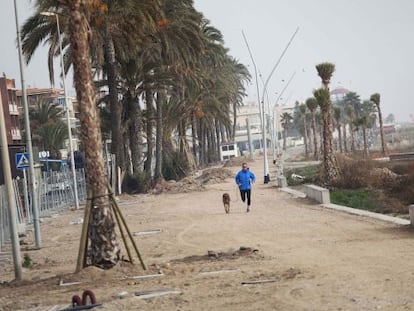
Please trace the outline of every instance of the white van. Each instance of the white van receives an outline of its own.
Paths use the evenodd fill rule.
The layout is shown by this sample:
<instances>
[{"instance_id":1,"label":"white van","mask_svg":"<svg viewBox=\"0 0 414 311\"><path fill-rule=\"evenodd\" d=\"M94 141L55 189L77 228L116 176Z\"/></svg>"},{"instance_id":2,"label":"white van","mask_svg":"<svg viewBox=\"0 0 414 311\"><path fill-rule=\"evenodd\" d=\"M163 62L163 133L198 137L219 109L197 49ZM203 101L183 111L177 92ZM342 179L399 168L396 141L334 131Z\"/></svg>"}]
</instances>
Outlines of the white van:
<instances>
[{"instance_id":1,"label":"white van","mask_svg":"<svg viewBox=\"0 0 414 311\"><path fill-rule=\"evenodd\" d=\"M233 142L228 142L230 143L222 143L220 146L220 160L222 161L231 159L231 158L239 156L238 147L237 148L237 143Z\"/></svg>"}]
</instances>

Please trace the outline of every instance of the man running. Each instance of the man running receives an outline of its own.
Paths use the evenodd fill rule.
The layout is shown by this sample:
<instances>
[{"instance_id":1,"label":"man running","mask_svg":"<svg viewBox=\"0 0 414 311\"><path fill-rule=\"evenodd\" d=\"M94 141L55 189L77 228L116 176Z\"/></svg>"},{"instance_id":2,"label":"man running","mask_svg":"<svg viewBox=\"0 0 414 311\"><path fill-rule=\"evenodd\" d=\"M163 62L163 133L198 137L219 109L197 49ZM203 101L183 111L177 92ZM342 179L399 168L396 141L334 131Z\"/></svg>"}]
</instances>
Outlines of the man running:
<instances>
[{"instance_id":1,"label":"man running","mask_svg":"<svg viewBox=\"0 0 414 311\"><path fill-rule=\"evenodd\" d=\"M242 170L240 170L237 174L235 178L236 183L239 187L240 192L242 201L245 202L247 195L247 212L251 211L250 210L251 200L251 183L255 183L255 175L249 169L247 165L247 163L243 163L242 166Z\"/></svg>"}]
</instances>

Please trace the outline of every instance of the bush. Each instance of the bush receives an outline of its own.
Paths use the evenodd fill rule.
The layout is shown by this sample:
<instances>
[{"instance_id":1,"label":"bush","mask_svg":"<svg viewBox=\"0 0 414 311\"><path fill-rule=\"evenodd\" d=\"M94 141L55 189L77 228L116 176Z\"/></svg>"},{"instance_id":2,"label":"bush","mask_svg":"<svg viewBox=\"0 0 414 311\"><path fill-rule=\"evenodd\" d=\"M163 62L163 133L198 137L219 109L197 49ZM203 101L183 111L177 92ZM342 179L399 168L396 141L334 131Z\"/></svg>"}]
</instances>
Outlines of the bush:
<instances>
[{"instance_id":1,"label":"bush","mask_svg":"<svg viewBox=\"0 0 414 311\"><path fill-rule=\"evenodd\" d=\"M341 178L335 182L335 186L339 188L346 189L354 189L369 187L372 183L376 183L376 177L372 176L371 172L374 168L374 164L372 160L354 160L350 158L343 156L337 155L337 161L341 174Z\"/></svg>"},{"instance_id":2,"label":"bush","mask_svg":"<svg viewBox=\"0 0 414 311\"><path fill-rule=\"evenodd\" d=\"M29 268L33 267L33 262L29 254L25 253L23 259L22 266L25 268Z\"/></svg>"},{"instance_id":3,"label":"bush","mask_svg":"<svg viewBox=\"0 0 414 311\"><path fill-rule=\"evenodd\" d=\"M184 158L183 158L179 152L174 151L168 154L164 152L163 159L162 171L163 177L167 180L179 180L183 178L187 175L189 169L188 164Z\"/></svg>"},{"instance_id":4,"label":"bush","mask_svg":"<svg viewBox=\"0 0 414 311\"><path fill-rule=\"evenodd\" d=\"M122 185L122 190L129 194L140 193L144 193L147 191L148 187L148 181L146 177L144 172L138 172L133 175L127 175L124 179Z\"/></svg>"}]
</instances>

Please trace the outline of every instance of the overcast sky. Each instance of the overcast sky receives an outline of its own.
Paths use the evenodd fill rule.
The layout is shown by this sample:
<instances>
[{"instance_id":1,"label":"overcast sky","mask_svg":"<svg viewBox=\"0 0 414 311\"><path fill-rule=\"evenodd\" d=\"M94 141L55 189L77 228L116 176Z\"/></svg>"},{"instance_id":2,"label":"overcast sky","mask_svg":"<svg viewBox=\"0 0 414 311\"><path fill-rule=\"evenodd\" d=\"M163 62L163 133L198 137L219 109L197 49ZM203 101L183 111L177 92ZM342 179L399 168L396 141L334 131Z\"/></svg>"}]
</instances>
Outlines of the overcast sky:
<instances>
[{"instance_id":1,"label":"overcast sky","mask_svg":"<svg viewBox=\"0 0 414 311\"><path fill-rule=\"evenodd\" d=\"M267 88L270 101L273 105L276 100L276 92L280 93L292 74L297 72L285 92L281 104L304 100L312 95L312 90L320 86L320 81L315 69L316 64L327 61L334 63L336 68L331 84L331 88L344 87L359 94L362 99L369 99L370 95L377 92L381 94L381 101L384 117L393 112L398 121L410 121L410 114L414 114L414 107L411 103L411 90L414 86L414 77L412 71L414 67L414 0L281 0L194 0L195 6L211 23L223 33L226 47L230 49L229 53L239 61L247 66L254 77L254 70L242 33L242 29L246 36L259 71L264 81L268 78L272 70L298 26L299 31L272 76ZM2 22L0 58L0 71L12 78L20 85L18 58L15 42L16 35L13 0L3 0L0 15ZM33 87L50 87L47 70L46 49L42 48L34 57L32 61L25 69L26 84ZM31 13L31 0L17 0L20 25ZM248 89L248 100L256 100L257 96L254 78ZM259 81L261 93L263 83ZM57 61L56 68L60 68Z\"/></svg>"}]
</instances>

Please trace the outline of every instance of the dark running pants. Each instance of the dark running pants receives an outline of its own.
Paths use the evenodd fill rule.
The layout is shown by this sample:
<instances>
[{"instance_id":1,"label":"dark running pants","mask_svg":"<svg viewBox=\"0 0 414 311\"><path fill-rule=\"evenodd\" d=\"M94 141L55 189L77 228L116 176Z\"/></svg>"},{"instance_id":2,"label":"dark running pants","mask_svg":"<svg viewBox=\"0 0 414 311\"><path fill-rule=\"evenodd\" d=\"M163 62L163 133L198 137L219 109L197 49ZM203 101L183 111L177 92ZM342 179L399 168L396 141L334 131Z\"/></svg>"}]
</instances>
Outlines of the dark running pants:
<instances>
[{"instance_id":1,"label":"dark running pants","mask_svg":"<svg viewBox=\"0 0 414 311\"><path fill-rule=\"evenodd\" d=\"M251 204L251 189L247 189L249 190L240 190L241 198L244 203L246 199L246 194L247 196L247 205L250 206Z\"/></svg>"}]
</instances>

